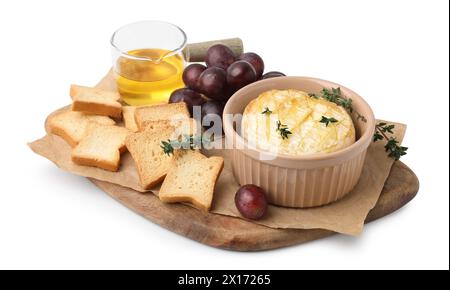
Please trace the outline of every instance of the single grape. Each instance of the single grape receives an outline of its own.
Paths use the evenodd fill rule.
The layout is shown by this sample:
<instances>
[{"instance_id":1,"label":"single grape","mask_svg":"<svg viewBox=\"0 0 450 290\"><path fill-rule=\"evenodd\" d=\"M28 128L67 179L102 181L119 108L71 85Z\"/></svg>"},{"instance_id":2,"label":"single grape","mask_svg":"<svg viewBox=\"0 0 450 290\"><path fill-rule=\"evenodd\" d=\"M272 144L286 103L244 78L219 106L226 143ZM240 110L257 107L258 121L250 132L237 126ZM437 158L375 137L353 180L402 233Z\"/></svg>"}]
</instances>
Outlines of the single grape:
<instances>
[{"instance_id":1,"label":"single grape","mask_svg":"<svg viewBox=\"0 0 450 290\"><path fill-rule=\"evenodd\" d=\"M197 90L197 86L199 77L200 75L206 68L204 65L200 64L191 64L185 68L183 72L182 78L186 87L191 88L189 89Z\"/></svg>"},{"instance_id":2,"label":"single grape","mask_svg":"<svg viewBox=\"0 0 450 290\"><path fill-rule=\"evenodd\" d=\"M211 98L220 100L224 98L223 95L227 85L227 76L225 70L217 67L209 67L201 73L198 82L198 90L202 93Z\"/></svg>"},{"instance_id":3,"label":"single grape","mask_svg":"<svg viewBox=\"0 0 450 290\"><path fill-rule=\"evenodd\" d=\"M261 80L270 78L286 76L286 75L280 72L276 71L272 71L268 72L263 75L262 74Z\"/></svg>"},{"instance_id":4,"label":"single grape","mask_svg":"<svg viewBox=\"0 0 450 290\"><path fill-rule=\"evenodd\" d=\"M210 118L222 118L223 111L224 107L224 103L220 101L214 100L209 100L202 105L201 116L202 114L202 124L205 128L209 128L213 126L215 124L213 119L209 119ZM205 120L212 123L209 124L203 124L203 120L206 116L210 116L207 118L210 120Z\"/></svg>"},{"instance_id":5,"label":"single grape","mask_svg":"<svg viewBox=\"0 0 450 290\"><path fill-rule=\"evenodd\" d=\"M237 90L257 80L256 75L256 71L250 63L246 61L241 60L235 62L228 67L227 72L227 81L229 86L235 90Z\"/></svg>"},{"instance_id":6,"label":"single grape","mask_svg":"<svg viewBox=\"0 0 450 290\"><path fill-rule=\"evenodd\" d=\"M251 184L247 184L239 188L235 196L235 204L238 210L242 215L243 217L256 220L262 218L265 214L267 210L268 204L267 200L266 195L263 189L255 185Z\"/></svg>"},{"instance_id":7,"label":"single grape","mask_svg":"<svg viewBox=\"0 0 450 290\"><path fill-rule=\"evenodd\" d=\"M206 101L200 94L193 90L188 88L183 88L173 91L169 99L169 103L185 102L192 117L193 111L193 107L196 106L200 106L206 102Z\"/></svg>"},{"instance_id":8,"label":"single grape","mask_svg":"<svg viewBox=\"0 0 450 290\"><path fill-rule=\"evenodd\" d=\"M230 48L224 45L220 44L217 44L210 47L207 52L205 61L208 67L217 67L221 68L225 70L236 60L235 56Z\"/></svg>"},{"instance_id":9,"label":"single grape","mask_svg":"<svg viewBox=\"0 0 450 290\"><path fill-rule=\"evenodd\" d=\"M246 52L248 53L243 53L239 58L239 60L243 60L249 62L254 68L256 72L256 76L258 80L262 75L264 71L264 62L263 60L258 54L250 52Z\"/></svg>"}]
</instances>

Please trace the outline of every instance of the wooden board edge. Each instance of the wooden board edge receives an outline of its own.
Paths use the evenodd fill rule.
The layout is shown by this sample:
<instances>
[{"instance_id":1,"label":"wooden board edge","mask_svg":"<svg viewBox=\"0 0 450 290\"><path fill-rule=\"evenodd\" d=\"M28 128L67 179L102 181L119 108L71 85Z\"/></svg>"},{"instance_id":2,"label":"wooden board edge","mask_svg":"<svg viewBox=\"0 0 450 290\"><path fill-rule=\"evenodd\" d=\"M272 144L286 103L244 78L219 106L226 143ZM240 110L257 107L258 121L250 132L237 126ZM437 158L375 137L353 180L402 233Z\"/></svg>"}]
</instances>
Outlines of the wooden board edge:
<instances>
[{"instance_id":1,"label":"wooden board edge","mask_svg":"<svg viewBox=\"0 0 450 290\"><path fill-rule=\"evenodd\" d=\"M159 219L152 213L145 214L139 206L121 199L111 193L109 188L119 186L96 180L90 179L94 184L114 198L138 214L166 229L206 245L227 250L240 251L262 251L302 244L311 241L334 235L335 233L331 231L319 229L275 229L251 223L242 219L220 215L212 214L206 214L216 223L216 227L211 231L207 226L212 222L207 220L207 216L203 216L194 209L183 205L169 205L177 207L179 211L183 207L193 212L191 228L187 229L186 226L169 220ZM392 213L410 202L417 194L419 187L419 182L414 172L401 162L396 162L386 183L379 200L376 205L369 213L366 220L367 223L375 220ZM405 192L392 192L392 189L398 190L399 185ZM239 231L230 230L229 224L233 224ZM408 181L404 185L398 184L398 180ZM202 231L203 235L195 234Z\"/></svg>"}]
</instances>

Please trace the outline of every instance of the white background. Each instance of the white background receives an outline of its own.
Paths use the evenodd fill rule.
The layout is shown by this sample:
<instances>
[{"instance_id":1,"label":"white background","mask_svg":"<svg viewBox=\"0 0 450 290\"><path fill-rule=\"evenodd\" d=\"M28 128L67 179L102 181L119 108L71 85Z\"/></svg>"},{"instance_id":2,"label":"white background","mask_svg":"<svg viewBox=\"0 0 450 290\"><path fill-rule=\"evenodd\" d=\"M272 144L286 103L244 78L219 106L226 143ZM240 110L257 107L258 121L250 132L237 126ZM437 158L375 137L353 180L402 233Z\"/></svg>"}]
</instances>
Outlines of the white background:
<instances>
[{"instance_id":1,"label":"white background","mask_svg":"<svg viewBox=\"0 0 450 290\"><path fill-rule=\"evenodd\" d=\"M234 268L253 269L276 268L312 269L335 268L449 268L449 135L449 75L448 0L427 1L193 1L0 1L0 93L3 108L1 112L0 215L0 268L76 268L225 269ZM367 226L360 237L336 236L304 245L258 253L237 253L208 247L165 230L130 211L103 193L84 178L65 173L43 158L32 153L26 143L44 135L44 118L53 110L69 103L69 84L94 85L110 67L109 37L115 29L124 24L145 19L159 19L177 24L185 30L191 42L238 36L243 39L247 51L254 51L263 56L268 70L280 70L289 75L303 75L324 78L352 88L370 103L377 117L409 124L404 144L411 147L403 161L415 171L421 182L419 194L408 206L389 216Z\"/></svg>"}]
</instances>

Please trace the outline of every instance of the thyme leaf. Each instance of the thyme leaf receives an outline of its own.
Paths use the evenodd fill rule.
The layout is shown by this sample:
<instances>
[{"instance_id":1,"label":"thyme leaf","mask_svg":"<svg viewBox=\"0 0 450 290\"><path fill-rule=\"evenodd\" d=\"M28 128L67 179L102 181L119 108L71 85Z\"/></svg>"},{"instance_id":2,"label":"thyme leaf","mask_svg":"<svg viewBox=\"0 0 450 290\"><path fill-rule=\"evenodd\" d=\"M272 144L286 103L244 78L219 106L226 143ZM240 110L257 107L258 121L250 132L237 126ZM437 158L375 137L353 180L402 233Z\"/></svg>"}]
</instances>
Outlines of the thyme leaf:
<instances>
[{"instance_id":1,"label":"thyme leaf","mask_svg":"<svg viewBox=\"0 0 450 290\"><path fill-rule=\"evenodd\" d=\"M293 133L288 129L287 125L282 124L280 120L278 120L277 123L277 127L276 131L279 132L283 140L289 138L289 135Z\"/></svg>"}]
</instances>

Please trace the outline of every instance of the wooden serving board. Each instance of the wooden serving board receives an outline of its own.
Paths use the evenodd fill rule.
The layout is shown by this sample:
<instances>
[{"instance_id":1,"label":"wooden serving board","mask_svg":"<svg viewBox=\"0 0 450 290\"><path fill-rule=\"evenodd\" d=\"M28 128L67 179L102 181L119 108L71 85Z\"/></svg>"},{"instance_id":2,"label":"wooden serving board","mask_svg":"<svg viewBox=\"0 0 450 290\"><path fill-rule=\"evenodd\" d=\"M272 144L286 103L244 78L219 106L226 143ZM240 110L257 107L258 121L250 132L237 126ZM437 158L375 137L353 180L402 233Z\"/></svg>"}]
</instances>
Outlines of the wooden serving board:
<instances>
[{"instance_id":1,"label":"wooden serving board","mask_svg":"<svg viewBox=\"0 0 450 290\"><path fill-rule=\"evenodd\" d=\"M242 251L254 251L267 250L299 244L329 236L335 233L330 231L318 229L307 230L291 229L275 229L259 225L237 218L215 214L205 213L182 204L163 204L153 193L143 194L130 189L106 182L90 179L94 184L124 205L153 222L167 229L189 238L210 246L231 250ZM419 182L415 173L399 160L393 166L380 197L375 207L371 210L366 219L366 223L387 215L402 207L415 197L419 188Z\"/></svg>"}]
</instances>

